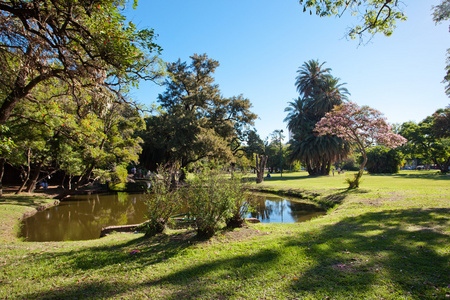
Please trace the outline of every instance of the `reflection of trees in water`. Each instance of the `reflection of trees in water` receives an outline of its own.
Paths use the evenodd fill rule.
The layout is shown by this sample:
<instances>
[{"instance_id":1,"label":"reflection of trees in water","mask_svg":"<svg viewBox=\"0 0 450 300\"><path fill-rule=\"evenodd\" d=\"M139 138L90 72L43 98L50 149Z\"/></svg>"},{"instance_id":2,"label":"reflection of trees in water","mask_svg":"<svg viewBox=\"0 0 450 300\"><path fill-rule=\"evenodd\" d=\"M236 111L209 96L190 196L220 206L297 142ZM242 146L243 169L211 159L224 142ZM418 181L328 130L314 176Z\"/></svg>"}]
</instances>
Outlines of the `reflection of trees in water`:
<instances>
[{"instance_id":1,"label":"reflection of trees in water","mask_svg":"<svg viewBox=\"0 0 450 300\"><path fill-rule=\"evenodd\" d=\"M299 222L306 221L314 217L325 214L325 212L316 206L317 205L301 202L291 201L291 200L278 197L262 195L256 195L254 205L255 207L255 211L251 213L251 217L257 218L263 221L273 219L277 217L283 222L285 217L294 220L294 222Z\"/></svg>"},{"instance_id":2,"label":"reflection of trees in water","mask_svg":"<svg viewBox=\"0 0 450 300\"><path fill-rule=\"evenodd\" d=\"M98 238L102 227L114 225L122 225L135 223L139 223L145 220L145 214L146 210L145 205L141 199L142 195L121 193L112 195L98 195L98 194L76 197L74 201L63 201L60 205L36 214L33 216L24 220L21 236L26 237L30 241L78 240Z\"/></svg>"},{"instance_id":3,"label":"reflection of trees in water","mask_svg":"<svg viewBox=\"0 0 450 300\"><path fill-rule=\"evenodd\" d=\"M262 220L269 220L270 216L279 215L283 216L284 211L287 207L285 201L279 198L264 196L266 195L255 195L255 211L251 213L252 217L261 219Z\"/></svg>"}]
</instances>

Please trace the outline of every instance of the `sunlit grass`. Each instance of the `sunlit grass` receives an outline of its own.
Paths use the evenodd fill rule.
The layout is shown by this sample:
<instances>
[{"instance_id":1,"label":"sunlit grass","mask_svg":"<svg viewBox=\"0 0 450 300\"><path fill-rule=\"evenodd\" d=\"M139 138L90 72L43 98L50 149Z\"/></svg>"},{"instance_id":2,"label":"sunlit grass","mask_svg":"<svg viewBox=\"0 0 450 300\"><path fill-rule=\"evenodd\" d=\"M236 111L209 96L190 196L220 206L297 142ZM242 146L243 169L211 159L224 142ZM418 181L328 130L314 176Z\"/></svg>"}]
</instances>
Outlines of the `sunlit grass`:
<instances>
[{"instance_id":1,"label":"sunlit grass","mask_svg":"<svg viewBox=\"0 0 450 300\"><path fill-rule=\"evenodd\" d=\"M339 200L337 205L326 215L305 223L291 224L257 224L245 229L221 232L209 241L196 240L194 230L169 230L167 234L147 239L141 234L116 234L97 240L86 241L33 243L4 241L0 243L0 298L25 299L79 299L83 298L152 299L446 299L450 296L450 177L415 171L391 175L377 176L365 174L360 190L347 191L343 176L308 178L305 173L283 174L283 181L275 175L264 183L266 189L305 191L319 200ZM10 199L0 203L0 221L9 223L8 215L12 210L16 216L36 204Z\"/></svg>"}]
</instances>

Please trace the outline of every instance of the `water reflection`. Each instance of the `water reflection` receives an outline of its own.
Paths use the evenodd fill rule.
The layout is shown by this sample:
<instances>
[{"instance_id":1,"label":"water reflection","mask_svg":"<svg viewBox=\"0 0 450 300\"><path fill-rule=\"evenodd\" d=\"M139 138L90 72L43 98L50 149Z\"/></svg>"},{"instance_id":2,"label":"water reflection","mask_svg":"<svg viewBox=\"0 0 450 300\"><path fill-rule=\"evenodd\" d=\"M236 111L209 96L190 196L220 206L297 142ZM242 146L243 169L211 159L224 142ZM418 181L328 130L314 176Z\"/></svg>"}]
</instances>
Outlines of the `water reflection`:
<instances>
[{"instance_id":1,"label":"water reflection","mask_svg":"<svg viewBox=\"0 0 450 300\"><path fill-rule=\"evenodd\" d=\"M298 201L297 199L276 196L272 195L265 195L257 194L255 202L255 212L250 213L251 217L260 219L264 223L291 223L307 221L315 217L325 214L325 211L315 205Z\"/></svg>"},{"instance_id":2,"label":"water reflection","mask_svg":"<svg viewBox=\"0 0 450 300\"><path fill-rule=\"evenodd\" d=\"M28 241L54 241L94 239L99 238L101 229L105 226L135 224L145 221L146 206L142 200L142 194L136 194L118 193L111 195L88 195L72 197L70 201L63 201L59 205L38 213L31 217L24 220L20 236L25 238Z\"/></svg>"},{"instance_id":3,"label":"water reflection","mask_svg":"<svg viewBox=\"0 0 450 300\"><path fill-rule=\"evenodd\" d=\"M56 241L79 240L95 239L100 237L101 229L106 226L136 224L144 222L146 209L142 194L117 193L111 194L77 196L68 201L63 201L59 205L40 212L24 220L20 235L27 241ZM326 213L311 204L303 203L291 198L283 198L259 193L256 197L256 211L251 213L251 217L259 218L264 223L284 223L303 222Z\"/></svg>"}]
</instances>

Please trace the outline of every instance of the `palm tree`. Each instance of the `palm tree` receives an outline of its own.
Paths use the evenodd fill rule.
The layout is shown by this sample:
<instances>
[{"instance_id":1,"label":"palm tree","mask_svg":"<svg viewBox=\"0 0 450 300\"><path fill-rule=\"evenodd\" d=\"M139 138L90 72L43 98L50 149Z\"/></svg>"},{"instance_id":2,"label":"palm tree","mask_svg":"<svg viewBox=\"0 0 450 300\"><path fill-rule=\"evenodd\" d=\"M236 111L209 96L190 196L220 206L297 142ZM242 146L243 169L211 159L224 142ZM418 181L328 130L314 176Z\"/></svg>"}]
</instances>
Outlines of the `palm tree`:
<instances>
[{"instance_id":1,"label":"palm tree","mask_svg":"<svg viewBox=\"0 0 450 300\"><path fill-rule=\"evenodd\" d=\"M312 116L309 112L309 106L310 100L302 97L298 97L295 101L295 98L292 102L288 102L289 106L285 108L284 112L289 112L284 121L288 123L288 129L292 132L300 131L308 123L316 124L312 118Z\"/></svg>"},{"instance_id":2,"label":"palm tree","mask_svg":"<svg viewBox=\"0 0 450 300\"><path fill-rule=\"evenodd\" d=\"M332 163L345 158L349 155L351 148L349 143L335 136L317 136L311 134L302 139L298 139L294 138L290 145L291 161L298 160L305 162L309 175L328 175L330 171Z\"/></svg>"},{"instance_id":3,"label":"palm tree","mask_svg":"<svg viewBox=\"0 0 450 300\"><path fill-rule=\"evenodd\" d=\"M299 75L296 78L296 86L301 96L297 99L289 103L285 110L288 114L284 121L288 123L288 128L294 135L294 141L292 141L290 146L291 160L300 160L305 162L310 175L328 175L330 170L331 164L336 161L345 158L350 152L350 145L336 136L326 136L318 137L313 130L316 123L337 105L341 104L348 99L349 91L339 83L339 78L332 77L330 73L331 69L323 67L325 63L320 63L316 60L310 60L302 65L298 71Z\"/></svg>"},{"instance_id":4,"label":"palm tree","mask_svg":"<svg viewBox=\"0 0 450 300\"><path fill-rule=\"evenodd\" d=\"M342 86L346 83L339 84L339 78L330 77L325 79L325 80L322 84L320 92L314 99L314 109L317 114L324 114L332 110L335 105L339 105L348 100L348 95L350 95L347 89Z\"/></svg>"},{"instance_id":5,"label":"palm tree","mask_svg":"<svg viewBox=\"0 0 450 300\"><path fill-rule=\"evenodd\" d=\"M310 60L302 65L297 72L299 74L296 78L295 84L299 93L305 97L310 97L319 92L323 83L327 78L331 78L330 71L332 70L329 68L325 68L322 66L326 63L324 62L320 64L318 60Z\"/></svg>"}]
</instances>

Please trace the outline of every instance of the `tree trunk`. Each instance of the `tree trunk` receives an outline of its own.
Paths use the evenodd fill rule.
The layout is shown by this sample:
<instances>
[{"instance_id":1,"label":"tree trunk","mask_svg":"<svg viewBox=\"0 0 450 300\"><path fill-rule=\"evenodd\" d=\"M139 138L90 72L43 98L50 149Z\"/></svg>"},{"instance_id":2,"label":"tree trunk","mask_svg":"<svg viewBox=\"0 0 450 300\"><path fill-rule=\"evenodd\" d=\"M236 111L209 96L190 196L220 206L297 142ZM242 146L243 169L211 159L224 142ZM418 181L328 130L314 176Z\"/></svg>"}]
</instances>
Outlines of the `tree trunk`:
<instances>
[{"instance_id":1,"label":"tree trunk","mask_svg":"<svg viewBox=\"0 0 450 300\"><path fill-rule=\"evenodd\" d=\"M59 187L63 189L64 189L64 183L66 178L66 174L65 171Z\"/></svg>"},{"instance_id":2,"label":"tree trunk","mask_svg":"<svg viewBox=\"0 0 450 300\"><path fill-rule=\"evenodd\" d=\"M2 196L2 181L4 173L4 167L6 160L5 158L0 158L0 199Z\"/></svg>"},{"instance_id":3,"label":"tree trunk","mask_svg":"<svg viewBox=\"0 0 450 300\"><path fill-rule=\"evenodd\" d=\"M35 190L36 182L37 182L42 168L43 162L42 160L36 167L34 171L32 176L28 180L26 192L29 193L33 192L34 188Z\"/></svg>"},{"instance_id":4,"label":"tree trunk","mask_svg":"<svg viewBox=\"0 0 450 300\"><path fill-rule=\"evenodd\" d=\"M72 188L64 190L62 193L55 197L57 199L61 200L72 194L74 192L80 187L84 185L88 180L89 179L92 172L95 167L95 163L93 163L87 168L86 168L83 174L78 181L74 184L73 184Z\"/></svg>"},{"instance_id":5,"label":"tree trunk","mask_svg":"<svg viewBox=\"0 0 450 300\"><path fill-rule=\"evenodd\" d=\"M349 182L349 188L358 188L359 186L361 177L363 176L364 168L367 162L367 156L365 152L363 154L363 162L361 165L360 169L356 175L355 174L354 180Z\"/></svg>"},{"instance_id":6,"label":"tree trunk","mask_svg":"<svg viewBox=\"0 0 450 300\"><path fill-rule=\"evenodd\" d=\"M231 177L233 180L234 176L235 168L235 163L231 163L230 166Z\"/></svg>"},{"instance_id":7,"label":"tree trunk","mask_svg":"<svg viewBox=\"0 0 450 300\"><path fill-rule=\"evenodd\" d=\"M264 155L256 155L256 167L257 177L256 182L258 183L262 183L264 179L264 175L266 163L267 163L268 156Z\"/></svg>"},{"instance_id":8,"label":"tree trunk","mask_svg":"<svg viewBox=\"0 0 450 300\"><path fill-rule=\"evenodd\" d=\"M20 194L27 183L30 175L31 170L30 165L31 148L28 148L27 153L27 168L24 180L23 181L22 185L21 185L16 193L16 194Z\"/></svg>"}]
</instances>

